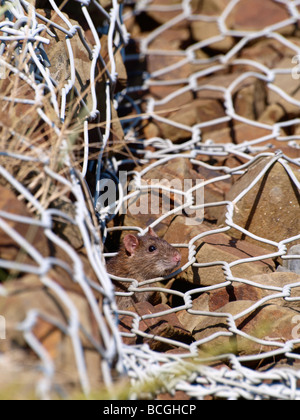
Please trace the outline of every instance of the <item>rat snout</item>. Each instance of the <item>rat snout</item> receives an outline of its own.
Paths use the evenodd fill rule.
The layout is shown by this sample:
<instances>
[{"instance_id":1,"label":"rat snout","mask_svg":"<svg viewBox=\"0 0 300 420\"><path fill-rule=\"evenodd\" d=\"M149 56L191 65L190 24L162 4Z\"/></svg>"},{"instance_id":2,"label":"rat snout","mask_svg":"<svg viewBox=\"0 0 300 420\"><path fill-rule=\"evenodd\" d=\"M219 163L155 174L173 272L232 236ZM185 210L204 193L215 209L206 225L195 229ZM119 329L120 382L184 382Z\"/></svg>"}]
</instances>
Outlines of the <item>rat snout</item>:
<instances>
[{"instance_id":1,"label":"rat snout","mask_svg":"<svg viewBox=\"0 0 300 420\"><path fill-rule=\"evenodd\" d=\"M181 260L181 254L178 252L177 251L173 257L173 260L176 265L178 266L180 264Z\"/></svg>"}]
</instances>

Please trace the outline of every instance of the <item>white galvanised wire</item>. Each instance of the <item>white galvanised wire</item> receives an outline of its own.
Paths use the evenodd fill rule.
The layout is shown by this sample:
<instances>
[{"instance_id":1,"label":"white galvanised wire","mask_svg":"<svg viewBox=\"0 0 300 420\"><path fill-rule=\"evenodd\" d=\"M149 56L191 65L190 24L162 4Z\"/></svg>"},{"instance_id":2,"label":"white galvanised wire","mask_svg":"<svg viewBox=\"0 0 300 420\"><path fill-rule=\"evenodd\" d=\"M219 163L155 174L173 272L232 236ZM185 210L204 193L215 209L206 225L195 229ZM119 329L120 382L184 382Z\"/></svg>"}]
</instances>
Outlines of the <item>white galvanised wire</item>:
<instances>
[{"instance_id":1,"label":"white galvanised wire","mask_svg":"<svg viewBox=\"0 0 300 420\"><path fill-rule=\"evenodd\" d=\"M240 1L235 0L230 2L221 15L214 17L205 17L194 15L187 17L182 12L184 3L172 6L151 5L151 2L139 2L133 14L142 11L178 11L178 15L145 38L141 44L142 55L147 56L151 54L181 56L186 58L176 63L152 73L143 86L180 86L172 94L157 101L150 98L148 104L148 111L154 120L163 122L175 127L182 128L194 134L195 130L220 123L235 120L248 125L268 130L270 134L257 139L252 139L237 145L227 144L223 145L223 153L226 157L231 154L245 158L248 162L238 168L233 169L225 167L218 168L230 177L234 174L243 174L255 160L264 157L271 157L271 162L259 175L247 189L236 198L236 203L254 187L273 164L278 161L286 168L292 182L299 190L299 182L290 167L289 163L297 163L296 159L283 160L280 156L264 152L268 147L261 147L261 153L257 156L250 156L243 151L250 150L259 150L259 145L274 138L280 141L288 141L294 137L283 138L280 133L280 128L294 123L288 121L272 125L264 124L244 118L236 114L234 104L232 99L234 92L242 82L251 77L261 80L266 83L267 88L276 91L280 97L299 107L299 102L275 85L274 81L277 74L288 74L291 70L270 69L264 65L253 60L237 59L231 60L242 48L248 45L250 41L264 37L275 39L283 45L299 53L299 47L275 31L295 22L299 14L295 7L296 3L287 2L291 18L256 32L231 31L227 29L225 21L230 13ZM216 58L221 62L221 66L217 66L212 71L211 67L196 76L194 74L185 79L174 81L157 79L171 71L178 69L188 62L192 62L194 57L186 51L167 52L156 50L150 50L150 44L159 37L163 35L164 31L184 19L213 21L218 23L221 36L202 41L195 46L187 47L192 51L224 39L227 35L242 39L226 55ZM287 250L286 244L298 240L298 236L286 239L279 243L261 238L245 230L233 223L233 202L210 203L211 206L226 205L228 213L225 228L216 230L212 234L226 231L233 227L262 243L267 243L274 246L279 251L246 259L240 259L231 263L217 262L206 264L195 263L195 250L194 243L208 234L200 234L183 247L189 247L189 265L197 267L222 265L227 281L219 285L198 289L185 295L184 298L200 292L223 288L235 282L247 284L277 293L262 299L247 310L233 317L226 315L229 320L232 334L242 335L246 338L269 346L273 345L279 349L263 356L287 353L292 343L287 342L285 346L277 341L260 341L253 337L247 336L236 328L235 320L275 298L290 299L290 293L298 284L287 285L283 288L260 284L232 276L231 269L235 266L249 262L260 261L285 255ZM223 92L228 118L217 121L210 121L206 124L201 123L189 128L162 117L155 112L155 106L164 105L190 90L195 91L206 88ZM242 397L246 398L287 397L295 398L295 379L296 371L292 373L289 378L291 389L287 389L283 386L274 392L275 387L268 386L262 383L269 375L251 371L251 380L258 388L247 386L240 374L242 388L236 387L236 378L227 382L223 390L217 384L211 394L231 398ZM197 86L198 81L205 75L211 75L229 65L252 66L256 71L244 73L235 79L229 88L217 88L206 85ZM180 155L180 150L184 150L184 145L176 145L157 138L151 142L150 138L147 143L153 145L157 151L147 153L146 158L156 160L138 175L138 180L150 170ZM213 314L194 310L189 304L193 301L188 299L186 309L191 314L206 316L213 316ZM197 161L191 156L185 155L193 164L203 166L215 171L215 167ZM214 145L210 144L207 149L207 155L214 156ZM221 180L226 180L225 176L212 179L209 183L213 184ZM249 360L259 360L259 355L245 357ZM244 367L236 365L236 370L232 373L240 373ZM190 347L197 349L201 341ZM193 396L198 396L199 389L194 390ZM214 337L208 337L205 342L212 341ZM201 145L198 138L195 146ZM209 380L211 374L217 371L213 371L207 375ZM126 201L129 197L124 196L122 200ZM271 380L276 380L270 373ZM189 143L192 151L193 144ZM139 182L138 188L142 187ZM160 220L164 219L163 215Z\"/></svg>"},{"instance_id":2,"label":"white galvanised wire","mask_svg":"<svg viewBox=\"0 0 300 420\"><path fill-rule=\"evenodd\" d=\"M45 348L34 335L31 329L24 332L24 338L28 344L32 349L40 358L43 364L42 371L44 376L40 379L36 385L36 392L38 397L42 399L50 399L52 383L53 383L53 378L55 369L51 358Z\"/></svg>"},{"instance_id":3,"label":"white galvanised wire","mask_svg":"<svg viewBox=\"0 0 300 420\"><path fill-rule=\"evenodd\" d=\"M186 244L173 244L188 250L188 261L182 269L221 266L225 279L221 284L194 289L185 293L154 286L155 279L139 283L132 279L127 295L149 290L176 295L184 301L181 306L142 317L130 311L118 311L112 286L101 260L100 238L91 220L80 183L65 149L64 163L69 169L69 177L62 176L50 167L50 159L35 146L37 157L24 156L24 160L42 162L45 175L71 191L75 200L76 215L74 220L64 213L43 208L38 200L4 168L0 167L0 173L33 207L39 216L39 221L1 211L1 227L36 261L37 266L9 261L0 261L1 266L39 275L42 282L50 268L56 265L63 267L80 286L90 307L103 340L102 346L94 343L103 360L101 368L107 386L111 387L112 377L110 371L115 355L118 360L118 372L127 372L134 385L145 384L155 376L160 377L165 372L176 375L184 360L194 357L203 343L212 343L218 337L240 337L267 347L266 353L246 356L222 355L218 358L232 363L232 369L217 369L193 365L191 374L174 381L164 381L167 391L184 390L190 397L203 398L208 395L231 399L300 398L296 383L300 373L296 370L279 369L260 372L245 368L242 364L283 355L296 360L300 357L292 351L300 339L289 340L284 343L279 339L258 338L247 334L237 328L236 321L275 299L298 302L299 297L291 294L299 287L299 282L277 287L233 276L232 269L238 265L280 257L294 259L298 257L286 255L289 243L299 240L300 235L283 239L278 243L253 234L234 223L234 207L262 178L276 161L283 166L292 184L299 190L300 184L290 165L299 165L299 160L270 152L265 143L274 139L285 143L298 140L297 136L283 136L280 130L300 124L298 118L273 124L266 124L243 117L235 111L234 93L249 79L261 80L269 91L275 92L280 98L297 107L300 102L276 85L276 75L292 75L292 68L282 69L271 68L254 60L238 58L239 53L253 42L262 38L275 40L296 54L300 54L300 47L276 31L299 21L298 1L275 0L288 10L291 17L258 31L231 30L227 28L227 18L241 0L231 0L221 14L214 16L198 15L192 10L190 0L185 0L174 5L160 5L149 0L132 2L133 10L126 13L126 20L143 12L176 13L174 17L147 35L141 42L141 54L145 57L152 55L178 58L178 62L166 66L146 76L140 87L128 87L120 96L125 102L128 95L157 86L174 87L172 93L158 100L149 96L146 114L140 120L146 120L151 116L153 120L190 132L190 138L184 144L174 144L158 137L146 140L145 144L155 149L139 154L139 160L145 167L141 171L132 173L136 190L126 194L120 181L117 186L119 198L115 205L105 208L97 208L103 221L115 215L132 199L152 190L180 195L185 203L160 216L151 226L155 227L167 217L181 213L185 209L203 209L222 206L226 209L226 226L196 235ZM55 1L51 0L52 6L61 20L61 25L39 15L28 2L11 1L10 13L17 20L17 25L9 21L0 23L2 45L0 63L29 85L35 94L35 100L15 98L16 103L36 104L38 115L62 138L61 128L53 123L43 108L43 88L50 90L53 108L64 122L68 92L75 87L75 67L71 39L77 32L91 62L90 69L92 108L83 124L83 157L82 179L87 174L89 155L89 122L105 112L107 119L97 165L103 165L102 158L109 143L112 120L111 106L117 77L114 50L130 38L120 18L120 4L113 0L110 11L106 11L96 0L91 0L108 23L108 51L110 62L110 72L103 59L101 42L88 10L90 1L81 2L81 10L94 38L93 51L87 44L80 28L71 24L67 16L59 11ZM191 316L218 318L222 317L227 324L227 330L214 333L189 345L143 332L138 328L141 320L162 317L185 310ZM186 191L181 191L159 183L151 186L142 184L142 180L150 171L177 158L186 159L194 165L215 172L216 166L200 160L202 156L214 158L234 156L247 160L245 164L232 168L223 165L217 168L220 174ZM232 227L263 244L274 245L275 252L228 262L218 261L199 264L196 259L196 242L215 234L225 233ZM221 93L226 116L189 126L183 123L177 123L156 113L156 107L165 106L187 92L200 92ZM195 310L193 300L200 293L222 290L233 284L244 284L267 291L268 295L234 316L224 313ZM41 35L44 30L53 36L44 24L65 34L72 75L63 87L61 99L58 98L55 84L34 48L39 43L50 43ZM260 158L270 158L270 161L248 187L235 200L196 204L192 194L197 190L244 173ZM220 34L176 51L153 50L150 45L176 24L199 21L217 23ZM203 129L213 128L233 121L268 131L263 137L246 139L240 144L216 144L212 141L202 142ZM43 258L31 244L8 225L9 220L42 229L50 242L65 250L72 262L71 266L54 258ZM95 285L86 275L81 261L75 250L51 231L52 218L58 215L71 224L78 225L90 265L100 284ZM37 84L24 67L22 72L4 59L5 44L18 39L26 42L24 53L29 54L43 77L44 86ZM77 354L77 359L83 390L89 393L89 385L78 333L79 319L65 292L50 279L48 284L70 309L68 323ZM23 325L27 340L39 357L44 368L44 382L39 382L39 390L43 398L49 397L55 370L41 344L34 340L32 332L34 318L30 313L31 321ZM187 351L183 355L159 354L150 350L148 345L129 347L122 344L121 336L132 338L138 336L159 341ZM196 58L197 50L207 47L230 36L238 42L226 53L203 59ZM251 71L238 74L228 87L215 86L205 80L221 72L234 67L250 67ZM107 78L105 93L106 109L99 109L95 88L96 69L98 61L104 66ZM163 80L165 76L187 64L204 65L204 69L181 79ZM119 333L116 321L117 314L132 316L132 327L129 333ZM110 169L115 171L115 182L118 178L118 170L130 160L114 158ZM104 295L103 314L99 309L92 292L93 287ZM5 150L7 158L22 161L22 156ZM99 195L102 169L96 180ZM147 227L135 228L141 234L146 233ZM129 230L130 226L107 230ZM1 286L0 294L5 294L5 287Z\"/></svg>"},{"instance_id":4,"label":"white galvanised wire","mask_svg":"<svg viewBox=\"0 0 300 420\"><path fill-rule=\"evenodd\" d=\"M92 226L81 189L77 182L72 182L49 167L50 161L46 155L41 160L24 156L23 161L41 162L44 167L44 173L54 181L65 186L75 195L78 206L76 220L72 220L63 212L47 210L43 208L39 201L33 197L31 193L4 168L0 166L0 172L10 185L18 191L24 199L30 203L41 218L41 221L1 211L1 228L37 262L37 266L9 261L1 260L0 265L5 268L36 274L47 283L47 287L53 288L66 305L71 308L71 301L62 289L51 279L43 277L52 266L59 265L67 271L80 285L94 315L99 328L100 335L103 339L103 348L98 350L103 358L102 368L104 380L107 385L111 384L111 369L113 361L117 362L119 371L122 371L120 363L123 351L120 340L115 317L108 308L115 308L112 285L101 262L100 240ZM48 125L53 128L59 139L62 134L58 126L55 126L43 109L43 90L46 86L51 91L53 108L58 112L58 98L55 86L30 42L34 45L38 42L50 43L50 41L40 36L40 32L47 28L43 25L37 26L37 18L48 24L53 22L35 13L34 8L22 0L23 9L20 2L16 1L10 9L10 13L15 16L20 26L19 30L14 24L14 32L10 29L12 24L0 24L6 38L1 37L0 40L13 42L18 35L24 43L24 55L30 54L45 81L45 85L38 85L30 75L26 73L26 66L23 72L6 61L1 56L1 63L31 86L35 94L35 101L28 101L16 98L16 102L29 104L33 103L38 106L37 112ZM87 278L81 260L73 248L52 232L52 218L55 214L61 216L70 223L75 223L79 226L91 264L103 288L99 287L103 292L105 302L105 319L102 315L91 289L92 285ZM62 261L51 257L43 258L31 243L21 236L7 224L6 220L14 221L43 229L50 242L55 244L66 252L75 266L70 267ZM72 26L67 17L56 8L55 1L52 5L63 22L69 28L67 30L56 23L52 25L68 37L66 38L71 70L71 76L65 86L62 96L62 105L60 111L60 117L64 121L65 113L66 95L75 85L75 74L74 57L70 39L77 31L84 46L89 47L84 39L80 28ZM28 343L40 358L45 369L43 378L39 383L39 389L43 396L49 396L55 370L53 363L47 368L49 359L43 345L36 340L32 332L33 323L27 324L24 335ZM71 328L69 332L72 337L77 360L78 370L84 392L88 394L90 389L88 376L86 371L83 353L79 337L79 329L77 309L73 306L69 318ZM98 36L87 12L83 6L83 13L87 20L95 37L96 48L91 63L91 77L95 74L96 62L101 56L101 47ZM82 172L85 176L87 166L88 136L88 125L85 120L85 166ZM25 14L31 7L31 27L23 31L21 26L27 22ZM92 82L91 87L94 104L90 117L93 117L93 113L98 112L94 85ZM5 152L10 159L22 160L22 156L11 152ZM111 102L108 96L107 101L107 115L111 106ZM1 295L5 296L5 289L1 284ZM64 164L71 164L66 154ZM115 26L112 33L119 31ZM39 149L39 156L42 157L42 151ZM90 57L89 48L85 48ZM6 48L1 48L2 55ZM62 147L66 144L62 140Z\"/></svg>"},{"instance_id":5,"label":"white galvanised wire","mask_svg":"<svg viewBox=\"0 0 300 420\"><path fill-rule=\"evenodd\" d=\"M90 386L84 355L83 347L80 340L79 333L79 315L78 310L72 302L63 288L54 281L47 277L43 277L42 280L43 284L45 285L55 292L55 293L62 301L66 306L70 313L69 323L68 328L68 333L72 341L76 362L80 380L84 394L88 396L90 392Z\"/></svg>"}]
</instances>

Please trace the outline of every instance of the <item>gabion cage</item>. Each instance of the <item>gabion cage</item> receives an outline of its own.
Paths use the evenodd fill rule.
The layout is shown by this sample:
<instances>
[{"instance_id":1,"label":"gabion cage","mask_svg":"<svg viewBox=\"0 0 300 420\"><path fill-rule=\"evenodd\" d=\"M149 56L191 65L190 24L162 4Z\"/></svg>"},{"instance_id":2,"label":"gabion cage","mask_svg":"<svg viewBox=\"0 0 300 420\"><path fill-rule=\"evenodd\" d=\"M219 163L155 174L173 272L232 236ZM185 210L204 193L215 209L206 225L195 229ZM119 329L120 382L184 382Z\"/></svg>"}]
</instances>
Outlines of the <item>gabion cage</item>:
<instances>
[{"instance_id":1,"label":"gabion cage","mask_svg":"<svg viewBox=\"0 0 300 420\"><path fill-rule=\"evenodd\" d=\"M277 399L299 399L299 305L300 295L299 204L300 50L299 33L300 1L276 0L257 1L243 0L153 0L139 1L95 0L78 2L2 0L0 28L1 141L0 258L0 312L4 326L0 332L0 364L3 369L2 391L11 372L39 398L67 397L81 391L87 396L104 389L108 396L120 396L117 385L127 378L126 398L160 398L167 393L170 398ZM180 250L183 257L181 269L168 277L139 283L131 278L126 294L132 296L143 288L156 293L157 301L140 303L125 311L116 305L114 283L105 268L105 259L115 254L124 231L146 232L149 226ZM147 205L151 196L160 202L158 214L135 212L144 198ZM114 195L107 196L107 191L112 184Z\"/></svg>"}]
</instances>

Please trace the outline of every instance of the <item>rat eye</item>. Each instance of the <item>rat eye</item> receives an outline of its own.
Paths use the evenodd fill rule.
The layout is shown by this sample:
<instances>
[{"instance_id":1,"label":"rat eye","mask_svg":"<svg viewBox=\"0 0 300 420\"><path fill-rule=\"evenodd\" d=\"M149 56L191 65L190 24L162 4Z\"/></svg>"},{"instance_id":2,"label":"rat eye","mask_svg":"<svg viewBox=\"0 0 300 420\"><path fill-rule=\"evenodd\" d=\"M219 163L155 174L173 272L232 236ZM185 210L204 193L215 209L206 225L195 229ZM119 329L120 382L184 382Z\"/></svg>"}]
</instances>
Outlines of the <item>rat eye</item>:
<instances>
[{"instance_id":1,"label":"rat eye","mask_svg":"<svg viewBox=\"0 0 300 420\"><path fill-rule=\"evenodd\" d=\"M156 251L157 248L153 245L149 247L149 252L151 252L151 253L155 251Z\"/></svg>"}]
</instances>

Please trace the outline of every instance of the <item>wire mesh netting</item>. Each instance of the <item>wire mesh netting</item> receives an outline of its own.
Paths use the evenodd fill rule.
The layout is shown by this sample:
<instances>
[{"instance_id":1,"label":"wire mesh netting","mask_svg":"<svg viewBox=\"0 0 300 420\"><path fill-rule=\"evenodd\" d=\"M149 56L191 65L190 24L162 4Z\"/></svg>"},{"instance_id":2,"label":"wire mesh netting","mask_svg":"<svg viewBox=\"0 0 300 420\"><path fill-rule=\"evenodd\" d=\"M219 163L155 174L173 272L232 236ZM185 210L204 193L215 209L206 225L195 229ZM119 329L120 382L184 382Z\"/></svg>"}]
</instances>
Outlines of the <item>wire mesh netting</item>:
<instances>
[{"instance_id":1,"label":"wire mesh netting","mask_svg":"<svg viewBox=\"0 0 300 420\"><path fill-rule=\"evenodd\" d=\"M0 334L1 393L4 385L24 384L20 394L33 393L39 397L68 396L79 389L86 395L103 387L116 396L115 384L125 377L131 379L125 393L128 398L153 398L167 392L175 398L299 399L299 292L300 284L299 183L300 83L299 1L272 0L142 1L32 2L13 0L1 2L0 43L1 113L1 152L0 265L1 269ZM150 226L182 253L182 266L174 275L143 281L128 279L126 291L116 293L103 259L114 255L127 230L144 234ZM134 297L145 290L151 294L151 301L134 303ZM133 297L132 307L117 306L122 297Z\"/></svg>"}]
</instances>

